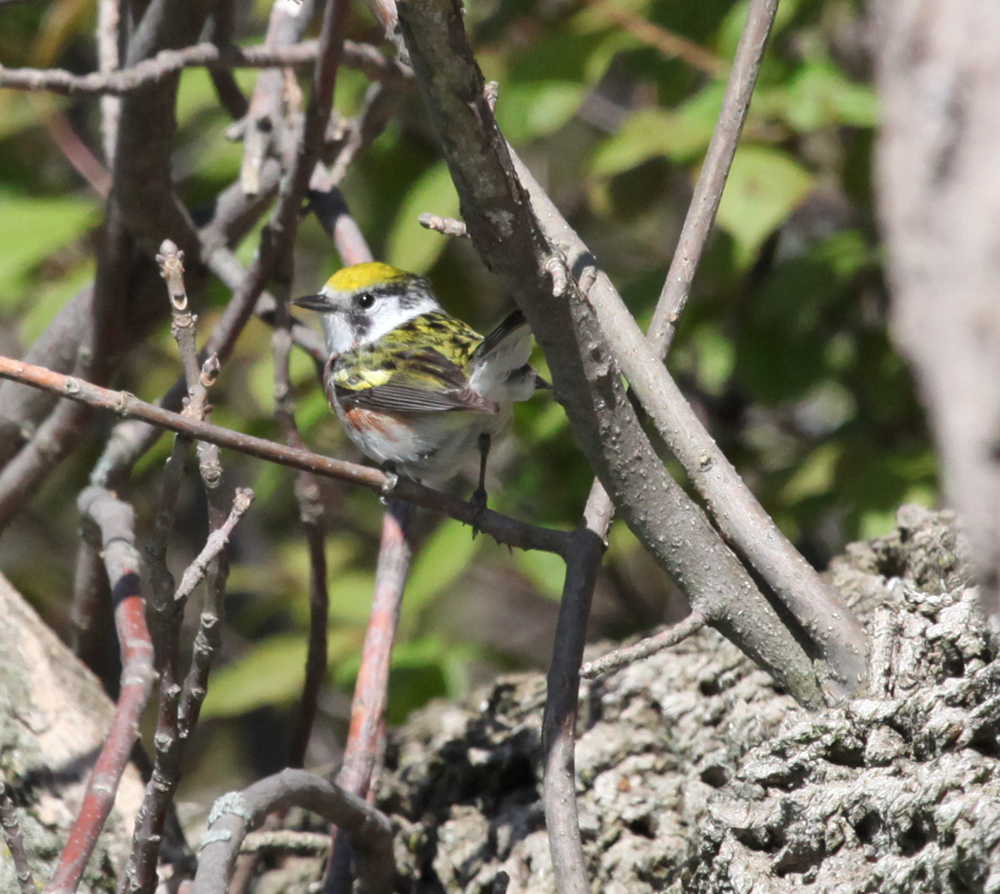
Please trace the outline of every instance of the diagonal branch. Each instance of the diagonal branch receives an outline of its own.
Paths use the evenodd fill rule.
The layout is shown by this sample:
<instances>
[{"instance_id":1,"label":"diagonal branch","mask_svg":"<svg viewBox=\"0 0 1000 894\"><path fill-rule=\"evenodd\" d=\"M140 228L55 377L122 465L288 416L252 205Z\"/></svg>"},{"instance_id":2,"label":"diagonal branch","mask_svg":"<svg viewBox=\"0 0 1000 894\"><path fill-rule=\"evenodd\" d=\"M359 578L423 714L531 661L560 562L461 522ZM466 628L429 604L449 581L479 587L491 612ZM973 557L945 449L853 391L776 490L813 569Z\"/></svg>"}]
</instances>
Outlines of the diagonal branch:
<instances>
[{"instance_id":1,"label":"diagonal branch","mask_svg":"<svg viewBox=\"0 0 1000 894\"><path fill-rule=\"evenodd\" d=\"M668 474L653 449L627 397L615 359L608 349L597 316L566 272L563 262L538 222L518 178L484 92L484 82L471 53L458 4L450 0L409 0L398 7L414 68L452 174L472 241L490 269L497 274L522 308L548 360L556 388L582 449L632 530L711 622L808 704L821 702L810 658L699 509Z\"/></svg>"},{"instance_id":2,"label":"diagonal branch","mask_svg":"<svg viewBox=\"0 0 1000 894\"><path fill-rule=\"evenodd\" d=\"M305 450L290 447L187 417L145 402L126 392L115 391L19 361L0 356L0 377L24 383L99 409L109 410L124 418L140 419L168 430L286 466L366 487L376 493L391 495L471 525L476 522L480 530L502 543L518 548L535 549L565 555L570 535L565 532L533 526L488 509L479 523L474 505L407 479L394 480L378 469L326 457Z\"/></svg>"}]
</instances>

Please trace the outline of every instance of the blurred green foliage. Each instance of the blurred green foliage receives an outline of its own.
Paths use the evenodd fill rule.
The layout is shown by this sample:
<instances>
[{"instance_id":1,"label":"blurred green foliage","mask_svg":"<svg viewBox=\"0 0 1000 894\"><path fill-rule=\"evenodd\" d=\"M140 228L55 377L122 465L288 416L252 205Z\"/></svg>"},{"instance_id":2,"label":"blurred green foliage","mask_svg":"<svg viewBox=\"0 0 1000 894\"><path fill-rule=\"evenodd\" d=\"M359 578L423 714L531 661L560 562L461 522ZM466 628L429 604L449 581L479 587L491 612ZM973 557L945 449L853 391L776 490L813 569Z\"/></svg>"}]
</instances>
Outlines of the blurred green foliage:
<instances>
[{"instance_id":1,"label":"blurred green foliage","mask_svg":"<svg viewBox=\"0 0 1000 894\"><path fill-rule=\"evenodd\" d=\"M878 114L856 0L784 0L710 245L668 363L697 409L766 507L813 561L821 565L849 540L887 531L894 507L908 499L932 504L937 498L935 462L909 374L887 338L885 291L871 197L871 147ZM498 119L510 139L599 258L642 323L651 316L723 95L724 79L661 52L606 11L610 7L692 41L728 65L745 17L746 1L610 0L590 5L572 0L469 0L467 21L485 76L499 81ZM459 694L478 674L544 661L562 575L559 561L537 553L510 554L453 523L424 519L421 549L410 580L392 684L391 719L432 696ZM97 102L0 91L0 323L5 354L24 351L61 304L93 274L92 241L103 204L74 171L51 137L48 121L60 115L100 157ZM235 541L225 660L215 673L205 713L210 729L262 708L288 718L302 681L309 569L289 471L228 454L229 479L256 488L258 501ZM422 230L418 214L458 215L458 200L415 92L405 92L388 127L352 167L343 191L377 257L429 275L448 309L485 330L510 306L467 243ZM571 527L578 519L592 479L559 407L542 397L518 408L516 436L495 454L492 506L540 524ZM76 531L73 502L111 420L95 421L86 449L64 467L0 544L3 569L64 630ZM371 495L330 484L325 485L330 572L330 686L348 693L366 623L382 509ZM187 71L181 79L175 177L183 199L196 209L238 178L241 148L223 135L229 123L204 72ZM92 4L57 0L0 9L0 60L6 65L54 65L83 71L94 67ZM616 524L598 597L594 634L625 633L677 613L676 596L625 529ZM254 321L214 390L215 422L275 438L269 332ZM327 410L310 362L297 357L292 371L302 434L317 450L357 458ZM179 369L166 328L130 357L114 384L150 400L163 393ZM295 289L309 293L339 265L327 239L313 220L301 224ZM139 465L128 493L147 531L168 441L164 439ZM200 547L204 511L193 477L181 511L173 559L179 570ZM367 83L359 73L343 71L336 106L345 116L357 112ZM200 309L202 332L209 331L229 295L214 283ZM348 29L353 39L379 41L379 30L357 3ZM240 40L259 42L268 8L262 3L241 22ZM327 710L337 728L344 724L344 697ZM257 230L238 250L247 263L257 246ZM239 82L249 92L257 75L240 71Z\"/></svg>"}]
</instances>

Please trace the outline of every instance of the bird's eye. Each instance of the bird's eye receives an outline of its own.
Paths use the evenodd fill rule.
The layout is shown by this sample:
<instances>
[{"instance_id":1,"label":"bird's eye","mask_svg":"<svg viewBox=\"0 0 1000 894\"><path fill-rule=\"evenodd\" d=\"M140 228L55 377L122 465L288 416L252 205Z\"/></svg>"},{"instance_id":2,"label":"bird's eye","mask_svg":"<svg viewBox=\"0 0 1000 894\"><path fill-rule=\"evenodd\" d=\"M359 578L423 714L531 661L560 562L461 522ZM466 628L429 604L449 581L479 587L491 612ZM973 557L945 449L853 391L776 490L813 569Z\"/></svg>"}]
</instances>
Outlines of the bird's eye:
<instances>
[{"instance_id":1,"label":"bird's eye","mask_svg":"<svg viewBox=\"0 0 1000 894\"><path fill-rule=\"evenodd\" d=\"M374 306L376 300L374 295L368 292L360 292L355 298L355 304L358 308L366 310Z\"/></svg>"}]
</instances>

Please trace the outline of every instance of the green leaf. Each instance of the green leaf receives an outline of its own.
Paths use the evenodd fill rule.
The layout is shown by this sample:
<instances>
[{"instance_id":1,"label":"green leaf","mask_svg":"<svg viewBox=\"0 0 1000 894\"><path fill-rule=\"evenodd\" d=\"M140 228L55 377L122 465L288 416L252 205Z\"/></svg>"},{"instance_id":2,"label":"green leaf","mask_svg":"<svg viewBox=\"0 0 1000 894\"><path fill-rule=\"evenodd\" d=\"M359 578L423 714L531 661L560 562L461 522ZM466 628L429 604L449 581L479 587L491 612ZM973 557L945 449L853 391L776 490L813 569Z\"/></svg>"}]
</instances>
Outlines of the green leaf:
<instances>
[{"instance_id":1,"label":"green leaf","mask_svg":"<svg viewBox=\"0 0 1000 894\"><path fill-rule=\"evenodd\" d=\"M84 234L97 220L98 206L92 201L67 196L59 198L31 198L20 196L0 195L0 243L5 247L0 256L0 303L8 303L22 287L25 276L40 262Z\"/></svg>"},{"instance_id":2,"label":"green leaf","mask_svg":"<svg viewBox=\"0 0 1000 894\"><path fill-rule=\"evenodd\" d=\"M552 553L535 550L526 550L516 552L518 569L530 579L543 595L557 600L561 597L566 571L566 565L561 557Z\"/></svg>"},{"instance_id":3,"label":"green leaf","mask_svg":"<svg viewBox=\"0 0 1000 894\"><path fill-rule=\"evenodd\" d=\"M878 102L873 88L869 85L851 83L837 67L824 63L804 65L786 88L772 88L761 95L761 106L756 110L784 120L801 134L833 126L874 127L878 122Z\"/></svg>"},{"instance_id":4,"label":"green leaf","mask_svg":"<svg viewBox=\"0 0 1000 894\"><path fill-rule=\"evenodd\" d=\"M19 336L22 344L27 345L33 343L70 299L94 279L96 264L89 258L76 269L69 272L62 279L45 283L37 292L32 288L30 306L19 323ZM0 292L0 306L11 297L12 293Z\"/></svg>"},{"instance_id":5,"label":"green leaf","mask_svg":"<svg viewBox=\"0 0 1000 894\"><path fill-rule=\"evenodd\" d=\"M387 241L386 258L387 262L402 269L422 274L431 268L446 246L448 237L425 229L417 221L422 213L430 213L443 217L456 217L459 213L459 201L445 161L441 161L427 170L412 186L401 203Z\"/></svg>"},{"instance_id":6,"label":"green leaf","mask_svg":"<svg viewBox=\"0 0 1000 894\"><path fill-rule=\"evenodd\" d=\"M705 149L711 137L721 104L724 87L723 83L713 83L675 111L653 108L640 109L633 113L623 127L599 147L591 163L592 172L599 175L612 175L635 167L651 158L663 156L679 162L688 160Z\"/></svg>"},{"instance_id":7,"label":"green leaf","mask_svg":"<svg viewBox=\"0 0 1000 894\"><path fill-rule=\"evenodd\" d=\"M540 82L511 82L503 84L496 110L497 120L504 134L512 143L519 144L553 134L569 121L577 112L588 88L585 84L574 81L551 80Z\"/></svg>"},{"instance_id":8,"label":"green leaf","mask_svg":"<svg viewBox=\"0 0 1000 894\"><path fill-rule=\"evenodd\" d=\"M783 488L781 498L785 503L792 504L807 498L829 493L832 487L836 470L841 454L841 449L838 444L828 443L819 446L804 460Z\"/></svg>"},{"instance_id":9,"label":"green leaf","mask_svg":"<svg viewBox=\"0 0 1000 894\"><path fill-rule=\"evenodd\" d=\"M697 359L697 375L699 383L706 392L712 395L720 395L732 374L735 363L735 348L730 338L724 337L715 324L707 324L698 328L692 335L692 343Z\"/></svg>"},{"instance_id":10,"label":"green leaf","mask_svg":"<svg viewBox=\"0 0 1000 894\"><path fill-rule=\"evenodd\" d=\"M741 146L736 155L719 208L718 223L733 236L737 248L738 262L744 266L748 265L765 239L784 222L810 191L813 181L812 175L789 156L776 149L754 145Z\"/></svg>"},{"instance_id":11,"label":"green leaf","mask_svg":"<svg viewBox=\"0 0 1000 894\"><path fill-rule=\"evenodd\" d=\"M470 528L454 520L449 519L443 522L421 548L407 582L403 610L406 618L412 618L424 608L431 598L452 584L468 566L478 545L472 538Z\"/></svg>"},{"instance_id":12,"label":"green leaf","mask_svg":"<svg viewBox=\"0 0 1000 894\"><path fill-rule=\"evenodd\" d=\"M287 702L295 698L301 689L307 651L306 637L302 634L276 635L260 643L245 655L213 673L201 714L202 718L215 717L234 717L263 706Z\"/></svg>"}]
</instances>

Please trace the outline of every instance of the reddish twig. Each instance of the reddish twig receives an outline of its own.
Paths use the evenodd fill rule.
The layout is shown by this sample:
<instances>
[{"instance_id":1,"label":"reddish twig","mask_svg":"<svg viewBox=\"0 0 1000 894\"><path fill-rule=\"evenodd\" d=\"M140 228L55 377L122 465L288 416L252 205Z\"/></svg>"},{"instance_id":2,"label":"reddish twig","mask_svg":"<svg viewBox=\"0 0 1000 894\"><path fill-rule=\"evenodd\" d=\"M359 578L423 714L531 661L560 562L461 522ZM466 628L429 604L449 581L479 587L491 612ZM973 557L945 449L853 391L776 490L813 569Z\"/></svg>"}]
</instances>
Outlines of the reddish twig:
<instances>
[{"instance_id":1,"label":"reddish twig","mask_svg":"<svg viewBox=\"0 0 1000 894\"><path fill-rule=\"evenodd\" d=\"M344 789L364 798L368 793L376 758L384 732L384 720L387 703L392 651L400 615L403 594L412 556L413 513L411 505L391 499L384 515L372 606L352 702L349 732L337 781ZM349 890L349 862L344 843L335 832L326 891Z\"/></svg>"},{"instance_id":2,"label":"reddish twig","mask_svg":"<svg viewBox=\"0 0 1000 894\"><path fill-rule=\"evenodd\" d=\"M392 828L387 818L374 807L332 782L299 769L288 769L258 782L241 792L232 792L217 800L209 816L208 827L202 840L200 863L191 894L217 894L228 889L229 878L241 844L248 832L258 827L268 814L298 807L317 813L349 835L358 862L359 894L392 894L394 878L394 862L392 850Z\"/></svg>"},{"instance_id":3,"label":"reddish twig","mask_svg":"<svg viewBox=\"0 0 1000 894\"><path fill-rule=\"evenodd\" d=\"M7 787L4 783L0 788L0 826L3 832L3 836L11 855L21 894L37 894L37 889L24 845L17 816L16 808L7 791Z\"/></svg>"},{"instance_id":4,"label":"reddish twig","mask_svg":"<svg viewBox=\"0 0 1000 894\"><path fill-rule=\"evenodd\" d=\"M54 112L44 117L44 126L53 142L76 172L86 181L97 195L103 199L107 199L111 186L111 177L107 169L94 155L73 129L63 112Z\"/></svg>"},{"instance_id":5,"label":"reddish twig","mask_svg":"<svg viewBox=\"0 0 1000 894\"><path fill-rule=\"evenodd\" d=\"M71 831L48 890L49 894L70 894L76 889L104 823L113 805L119 782L137 736L139 718L149 698L155 677L152 642L146 625L144 601L140 591L140 564L134 536L134 518L131 508L104 488L88 487L80 496L78 503L88 536L96 537L102 549L115 603L115 617L122 657L122 684L114 718L105 743L92 771L79 815Z\"/></svg>"}]
</instances>

